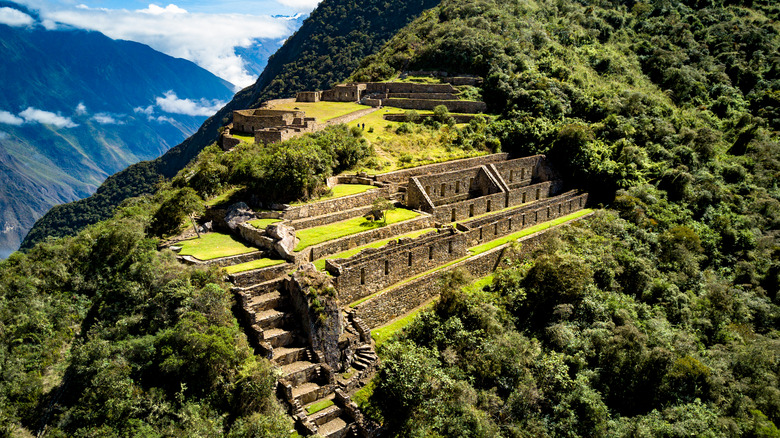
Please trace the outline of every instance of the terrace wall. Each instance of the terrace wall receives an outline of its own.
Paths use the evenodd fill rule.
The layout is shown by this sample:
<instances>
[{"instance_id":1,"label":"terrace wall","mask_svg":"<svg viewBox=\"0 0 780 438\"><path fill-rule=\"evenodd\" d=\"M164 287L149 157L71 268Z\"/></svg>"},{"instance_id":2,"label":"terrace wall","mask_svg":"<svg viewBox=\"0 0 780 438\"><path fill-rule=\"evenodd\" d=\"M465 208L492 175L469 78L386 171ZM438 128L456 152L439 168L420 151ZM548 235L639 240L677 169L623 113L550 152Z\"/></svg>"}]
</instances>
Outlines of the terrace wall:
<instances>
[{"instance_id":1,"label":"terrace wall","mask_svg":"<svg viewBox=\"0 0 780 438\"><path fill-rule=\"evenodd\" d=\"M335 125L343 123L348 123L358 119L366 115L374 112L378 110L378 108L372 108L361 109L348 114L331 119L324 123L328 125Z\"/></svg>"},{"instance_id":2,"label":"terrace wall","mask_svg":"<svg viewBox=\"0 0 780 438\"><path fill-rule=\"evenodd\" d=\"M302 252L303 261L312 261L376 241L389 238L400 235L427 228L431 228L435 225L432 216L423 213L422 215L407 221L392 224L371 230L333 240L308 248Z\"/></svg>"},{"instance_id":3,"label":"terrace wall","mask_svg":"<svg viewBox=\"0 0 780 438\"><path fill-rule=\"evenodd\" d=\"M508 157L507 153L495 154L431 164L422 166L390 172L376 176L377 180L398 184L407 182L409 178L421 175L446 172L466 169L490 163L506 161Z\"/></svg>"},{"instance_id":4,"label":"terrace wall","mask_svg":"<svg viewBox=\"0 0 780 438\"><path fill-rule=\"evenodd\" d=\"M381 100L383 105L388 106L405 109L426 110L432 110L437 106L444 105L449 112L460 113L480 113L486 111L486 105L484 102L459 100L440 100L418 99L405 99L390 98Z\"/></svg>"},{"instance_id":5,"label":"terrace wall","mask_svg":"<svg viewBox=\"0 0 780 438\"><path fill-rule=\"evenodd\" d=\"M335 278L334 282L337 288L340 300L344 303L353 302L405 279L467 255L466 239L464 234L451 229L444 229L413 239L406 239L396 242L392 242L382 248L364 250L349 259L326 260L326 268Z\"/></svg>"},{"instance_id":6,"label":"terrace wall","mask_svg":"<svg viewBox=\"0 0 780 438\"><path fill-rule=\"evenodd\" d=\"M450 94L458 92L451 84L431 84L395 82L373 82L371 83L366 83L366 92L370 94L403 93L421 93L428 94L435 93Z\"/></svg>"},{"instance_id":7,"label":"terrace wall","mask_svg":"<svg viewBox=\"0 0 780 438\"><path fill-rule=\"evenodd\" d=\"M467 199L449 204L434 207L432 213L438 223L446 223L464 220L487 213L494 212L512 206L534 201L545 199L555 192L560 184L548 181L524 187L505 192L501 192L479 197Z\"/></svg>"},{"instance_id":8,"label":"terrace wall","mask_svg":"<svg viewBox=\"0 0 780 438\"><path fill-rule=\"evenodd\" d=\"M421 193L416 192L422 188L434 206L447 204L490 194L501 192L501 187L484 166L461 170L411 178L417 180L420 184L409 184L407 188L406 204L416 208L420 208Z\"/></svg>"},{"instance_id":9,"label":"terrace wall","mask_svg":"<svg viewBox=\"0 0 780 438\"><path fill-rule=\"evenodd\" d=\"M356 306L355 313L371 329L381 326L402 315L418 307L441 293L443 286L439 280L443 274L458 269L463 269L475 278L483 277L495 271L503 257L504 250L507 244L441 269L391 289ZM521 258L528 256L544 241L543 237L547 230L519 239L521 246L517 256ZM576 220L583 219L588 216L584 216Z\"/></svg>"},{"instance_id":10,"label":"terrace wall","mask_svg":"<svg viewBox=\"0 0 780 438\"><path fill-rule=\"evenodd\" d=\"M284 219L292 221L294 220L329 214L335 211L347 210L363 206L372 204L375 199L382 198L389 198L390 194L390 187L381 187L369 190L363 193L322 201L296 206L287 206L283 213Z\"/></svg>"}]
</instances>

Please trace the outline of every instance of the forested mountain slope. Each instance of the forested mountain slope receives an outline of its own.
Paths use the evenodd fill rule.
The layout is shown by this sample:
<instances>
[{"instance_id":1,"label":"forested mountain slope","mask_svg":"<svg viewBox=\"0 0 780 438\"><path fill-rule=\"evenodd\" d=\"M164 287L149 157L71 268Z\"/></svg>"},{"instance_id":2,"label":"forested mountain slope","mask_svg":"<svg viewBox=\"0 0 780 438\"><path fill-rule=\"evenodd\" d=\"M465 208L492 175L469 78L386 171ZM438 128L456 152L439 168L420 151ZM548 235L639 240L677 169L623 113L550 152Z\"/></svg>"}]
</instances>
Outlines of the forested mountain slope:
<instances>
[{"instance_id":1,"label":"forested mountain slope","mask_svg":"<svg viewBox=\"0 0 780 438\"><path fill-rule=\"evenodd\" d=\"M189 162L206 146L217 140L219 128L228 122L233 110L256 107L264 100L292 96L298 91L326 88L346 78L358 65L363 58L377 50L400 29L426 9L436 5L437 0L409 0L391 3L375 0L360 2L349 0L324 0L305 21L299 30L270 58L265 70L254 85L239 92L234 99L202 125L198 132L154 161L138 163L112 176L89 198L56 207L39 220L22 243L22 248L28 248L45 237L71 235L85 226L110 217L113 210L121 201L130 197L153 192L159 179L172 177Z\"/></svg>"},{"instance_id":2,"label":"forested mountain slope","mask_svg":"<svg viewBox=\"0 0 780 438\"><path fill-rule=\"evenodd\" d=\"M368 58L352 78L359 80L387 79L402 69L436 69L485 75L483 98L501 117L490 130L502 140L502 149L520 155L545 152L570 179L609 208L590 220L550 237L538 252L522 263L509 263L479 286L460 290L470 280L457 275L446 278L451 289L430 312L425 312L396 340L379 349L384 360L367 411L384 420L392 433L404 436L742 436L777 436L780 419L780 345L777 338L780 325L780 143L780 31L777 2L646 2L476 1L445 0L394 37L377 55Z\"/></svg>"},{"instance_id":3,"label":"forested mountain slope","mask_svg":"<svg viewBox=\"0 0 780 438\"><path fill-rule=\"evenodd\" d=\"M17 249L33 223L53 206L88 196L110 175L133 163L159 156L194 132L206 117L190 110L181 111L177 105L205 106L221 105L233 95L233 85L217 77L189 61L170 57L139 43L113 40L100 33L68 29L49 30L38 24L23 27L0 26L0 77L4 78L0 90L0 233L0 258Z\"/></svg>"}]
</instances>

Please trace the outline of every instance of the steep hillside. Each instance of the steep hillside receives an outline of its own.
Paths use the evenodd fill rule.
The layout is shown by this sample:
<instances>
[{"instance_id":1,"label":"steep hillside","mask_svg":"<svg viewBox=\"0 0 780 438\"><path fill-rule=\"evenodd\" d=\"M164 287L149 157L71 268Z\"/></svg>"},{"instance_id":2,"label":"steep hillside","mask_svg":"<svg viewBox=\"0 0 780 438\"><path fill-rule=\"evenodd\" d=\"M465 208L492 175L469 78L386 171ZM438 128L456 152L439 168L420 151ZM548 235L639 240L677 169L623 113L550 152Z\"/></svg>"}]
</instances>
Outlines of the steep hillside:
<instances>
[{"instance_id":1,"label":"steep hillside","mask_svg":"<svg viewBox=\"0 0 780 438\"><path fill-rule=\"evenodd\" d=\"M325 88L347 77L364 57L376 51L396 32L426 9L436 5L437 0L416 0L390 3L374 0L359 3L349 0L324 0L299 29L269 60L267 67L254 85L239 92L232 101L204 123L197 133L153 162L139 164L126 169L113 177L95 196L54 209L37 222L22 244L22 248L28 248L45 237L68 235L84 226L109 217L114 208L125 198L153 192L155 183L160 177L169 178L194 158L203 148L217 139L219 128L228 122L233 110L258 106L260 102L273 98L288 97L299 91Z\"/></svg>"},{"instance_id":2,"label":"steep hillside","mask_svg":"<svg viewBox=\"0 0 780 438\"><path fill-rule=\"evenodd\" d=\"M16 27L0 25L0 55L3 59L0 71L3 82L0 88L0 181L0 257L16 249L34 222L53 206L89 196L110 175L133 163L159 156L196 130L205 118L204 107L220 105L233 95L232 85L188 61L167 56L139 43L113 40L99 33L73 30L49 31L40 26Z\"/></svg>"}]
</instances>

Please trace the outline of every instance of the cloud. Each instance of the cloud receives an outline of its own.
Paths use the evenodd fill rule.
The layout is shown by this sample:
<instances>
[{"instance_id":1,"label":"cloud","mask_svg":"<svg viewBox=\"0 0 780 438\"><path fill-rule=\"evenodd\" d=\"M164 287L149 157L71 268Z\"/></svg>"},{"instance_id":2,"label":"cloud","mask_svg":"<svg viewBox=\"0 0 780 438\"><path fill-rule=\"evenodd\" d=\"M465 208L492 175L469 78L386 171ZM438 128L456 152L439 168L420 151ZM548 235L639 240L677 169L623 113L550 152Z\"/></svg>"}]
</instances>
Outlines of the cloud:
<instances>
[{"instance_id":1,"label":"cloud","mask_svg":"<svg viewBox=\"0 0 780 438\"><path fill-rule=\"evenodd\" d=\"M11 136L7 133L2 131L0 131L0 140L3 140L8 138Z\"/></svg>"},{"instance_id":2,"label":"cloud","mask_svg":"<svg viewBox=\"0 0 780 438\"><path fill-rule=\"evenodd\" d=\"M136 10L92 8L83 5L70 9L58 9L53 3L49 6L56 9L41 10L43 22L47 24L51 20L75 27L99 31L112 38L141 42L171 56L187 59L239 87L251 85L257 78L246 73L243 59L234 52L235 47L251 47L257 38L284 39L292 33L295 22L285 18L276 18L265 15L253 15L230 13L209 14L189 12L173 4L163 7L152 4L146 9Z\"/></svg>"},{"instance_id":3,"label":"cloud","mask_svg":"<svg viewBox=\"0 0 780 438\"><path fill-rule=\"evenodd\" d=\"M317 6L321 0L277 0L277 2L283 5L294 9L298 11L303 11L307 12L312 10L317 7Z\"/></svg>"},{"instance_id":4,"label":"cloud","mask_svg":"<svg viewBox=\"0 0 780 438\"><path fill-rule=\"evenodd\" d=\"M28 26L34 23L35 20L29 15L19 10L7 7L2 7L0 10L0 24L5 24L11 26Z\"/></svg>"},{"instance_id":5,"label":"cloud","mask_svg":"<svg viewBox=\"0 0 780 438\"><path fill-rule=\"evenodd\" d=\"M179 99L173 91L167 91L163 97L156 97L156 105L163 111L168 113L195 116L211 116L224 106L224 102L216 100L212 101L202 99L195 101L188 99Z\"/></svg>"},{"instance_id":6,"label":"cloud","mask_svg":"<svg viewBox=\"0 0 780 438\"><path fill-rule=\"evenodd\" d=\"M87 109L83 102L80 102L77 106L75 110L76 114L79 115L84 115L87 113Z\"/></svg>"},{"instance_id":7,"label":"cloud","mask_svg":"<svg viewBox=\"0 0 780 438\"><path fill-rule=\"evenodd\" d=\"M74 123L71 119L54 113L42 110L36 109L32 107L28 107L27 109L19 113L26 123L37 123L53 125L59 128L74 128L80 125Z\"/></svg>"},{"instance_id":8,"label":"cloud","mask_svg":"<svg viewBox=\"0 0 780 438\"><path fill-rule=\"evenodd\" d=\"M91 118L100 124L104 125L111 124L117 124L119 125L124 124L124 121L118 120L112 115L108 113L97 113Z\"/></svg>"},{"instance_id":9,"label":"cloud","mask_svg":"<svg viewBox=\"0 0 780 438\"><path fill-rule=\"evenodd\" d=\"M0 123L12 125L20 125L24 123L24 121L22 118L18 117L13 114L9 112L0 110Z\"/></svg>"},{"instance_id":10,"label":"cloud","mask_svg":"<svg viewBox=\"0 0 780 438\"><path fill-rule=\"evenodd\" d=\"M143 114L150 116L154 113L154 105L150 105L145 108L143 107L137 107L132 110L136 113Z\"/></svg>"}]
</instances>

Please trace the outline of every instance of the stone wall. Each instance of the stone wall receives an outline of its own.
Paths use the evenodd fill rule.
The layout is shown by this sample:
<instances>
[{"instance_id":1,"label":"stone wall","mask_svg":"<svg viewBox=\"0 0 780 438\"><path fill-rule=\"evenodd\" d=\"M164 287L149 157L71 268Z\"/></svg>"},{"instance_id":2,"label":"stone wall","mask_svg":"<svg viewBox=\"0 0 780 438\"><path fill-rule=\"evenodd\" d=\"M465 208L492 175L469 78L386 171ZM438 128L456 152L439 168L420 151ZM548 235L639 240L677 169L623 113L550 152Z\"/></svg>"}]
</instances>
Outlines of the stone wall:
<instances>
[{"instance_id":1,"label":"stone wall","mask_svg":"<svg viewBox=\"0 0 780 438\"><path fill-rule=\"evenodd\" d=\"M415 208L422 207L415 202L421 197L416 191L421 187L435 206L461 201L467 199L500 192L501 188L488 172L484 165L462 170L414 177L420 184L408 184L407 189L407 204Z\"/></svg>"},{"instance_id":2,"label":"stone wall","mask_svg":"<svg viewBox=\"0 0 780 438\"><path fill-rule=\"evenodd\" d=\"M433 110L436 106L443 105L447 108L449 112L460 113L480 113L486 111L486 104L483 102L459 100L438 100L416 99L401 99L390 98L382 100L382 105L387 106L405 109L426 110Z\"/></svg>"},{"instance_id":3,"label":"stone wall","mask_svg":"<svg viewBox=\"0 0 780 438\"><path fill-rule=\"evenodd\" d=\"M373 82L366 84L366 92L370 94L403 93L423 93L427 94L434 93L452 94L458 91L450 84L430 84L403 82Z\"/></svg>"},{"instance_id":4,"label":"stone wall","mask_svg":"<svg viewBox=\"0 0 780 438\"><path fill-rule=\"evenodd\" d=\"M220 145L223 151L227 151L235 147L241 143L240 139L232 137L228 130L220 135Z\"/></svg>"},{"instance_id":5,"label":"stone wall","mask_svg":"<svg viewBox=\"0 0 780 438\"><path fill-rule=\"evenodd\" d=\"M295 101L298 102L319 102L321 99L321 92L317 91L304 91L297 94Z\"/></svg>"},{"instance_id":6,"label":"stone wall","mask_svg":"<svg viewBox=\"0 0 780 438\"><path fill-rule=\"evenodd\" d=\"M290 221L289 224L297 230L305 229L337 222L365 215L374 207L371 205L366 205L364 206L347 210L337 211L324 216L318 216L298 219L294 221Z\"/></svg>"},{"instance_id":7,"label":"stone wall","mask_svg":"<svg viewBox=\"0 0 780 438\"><path fill-rule=\"evenodd\" d=\"M535 155L535 156L520 158L498 163L493 163L492 165L510 189L516 188L530 184L532 180L541 181L548 181L538 169L543 166L547 166L547 161L545 155Z\"/></svg>"},{"instance_id":8,"label":"stone wall","mask_svg":"<svg viewBox=\"0 0 780 438\"><path fill-rule=\"evenodd\" d=\"M475 278L484 277L494 271L501 260L507 244L457 263L389 290L360 304L355 307L356 313L370 329L381 326L419 306L440 294L443 286L439 280L442 274L458 269L463 269ZM543 242L543 236L549 229L520 239L521 247L519 255L521 257L528 255Z\"/></svg>"},{"instance_id":9,"label":"stone wall","mask_svg":"<svg viewBox=\"0 0 780 438\"><path fill-rule=\"evenodd\" d=\"M363 206L372 204L375 199L382 198L389 198L390 192L389 187L381 187L369 190L363 193L316 202L297 206L287 207L283 213L284 219L292 221L300 219L323 215L339 211L347 210Z\"/></svg>"},{"instance_id":10,"label":"stone wall","mask_svg":"<svg viewBox=\"0 0 780 438\"><path fill-rule=\"evenodd\" d=\"M254 252L232 256L203 261L191 256L177 256L181 262L192 265L213 266L224 267L247 262L267 257L267 253L262 251L254 251Z\"/></svg>"},{"instance_id":11,"label":"stone wall","mask_svg":"<svg viewBox=\"0 0 780 438\"><path fill-rule=\"evenodd\" d=\"M305 261L312 261L340 252L376 241L400 235L427 228L431 228L435 225L432 216L423 213L421 216L407 221L392 224L371 230L333 240L305 249L302 256Z\"/></svg>"},{"instance_id":12,"label":"stone wall","mask_svg":"<svg viewBox=\"0 0 780 438\"><path fill-rule=\"evenodd\" d=\"M555 193L553 189L557 187L556 183L548 181L512 190L508 192L501 192L451 203L434 207L432 212L437 222L444 223L459 221L516 205L544 199Z\"/></svg>"},{"instance_id":13,"label":"stone wall","mask_svg":"<svg viewBox=\"0 0 780 438\"><path fill-rule=\"evenodd\" d=\"M238 110L233 112L233 125L232 129L235 131L254 134L255 130L260 129L291 124L295 118L302 118L306 115L301 111L295 111L264 109L260 109Z\"/></svg>"},{"instance_id":14,"label":"stone wall","mask_svg":"<svg viewBox=\"0 0 780 438\"><path fill-rule=\"evenodd\" d=\"M543 201L514 209L492 216L461 224L470 230L466 233L468 247L470 247L499 238L541 223L546 222L582 209L587 203L587 194L579 195L573 191L563 195Z\"/></svg>"},{"instance_id":15,"label":"stone wall","mask_svg":"<svg viewBox=\"0 0 780 438\"><path fill-rule=\"evenodd\" d=\"M228 276L235 286L240 287L246 287L251 285L268 281L284 275L295 268L295 264L291 263L286 263L277 265L239 273L231 274Z\"/></svg>"},{"instance_id":16,"label":"stone wall","mask_svg":"<svg viewBox=\"0 0 780 438\"><path fill-rule=\"evenodd\" d=\"M390 93L382 97L384 99L392 98L407 99L414 99L437 100L458 100L457 96L450 93Z\"/></svg>"},{"instance_id":17,"label":"stone wall","mask_svg":"<svg viewBox=\"0 0 780 438\"><path fill-rule=\"evenodd\" d=\"M456 123L468 123L472 120L477 116L469 114L451 114ZM406 122L406 114L384 114L383 117L385 120L397 122ZM424 119L432 118L434 115L426 114L421 114L420 116L421 120Z\"/></svg>"},{"instance_id":18,"label":"stone wall","mask_svg":"<svg viewBox=\"0 0 780 438\"><path fill-rule=\"evenodd\" d=\"M296 98L284 98L280 99L274 99L266 101L261 104L260 108L269 109L271 109L275 107L275 106L287 104L296 102Z\"/></svg>"},{"instance_id":19,"label":"stone wall","mask_svg":"<svg viewBox=\"0 0 780 438\"><path fill-rule=\"evenodd\" d=\"M326 101L351 102L357 102L362 96L366 89L366 84L344 84L335 86L333 89L322 91L320 96L321 100Z\"/></svg>"},{"instance_id":20,"label":"stone wall","mask_svg":"<svg viewBox=\"0 0 780 438\"><path fill-rule=\"evenodd\" d=\"M378 108L369 108L363 109L341 116L331 119L324 123L328 125L335 125L343 123L348 123L353 121L366 115L378 110Z\"/></svg>"},{"instance_id":21,"label":"stone wall","mask_svg":"<svg viewBox=\"0 0 780 438\"><path fill-rule=\"evenodd\" d=\"M409 178L421 175L446 172L465 169L490 163L506 161L508 157L508 153L500 153L470 158L442 162L405 169L377 175L377 180L398 184L407 182Z\"/></svg>"},{"instance_id":22,"label":"stone wall","mask_svg":"<svg viewBox=\"0 0 780 438\"><path fill-rule=\"evenodd\" d=\"M367 249L348 259L327 260L326 265L329 273L333 275L341 303L353 302L405 279L467 255L466 236L452 229L442 229L413 239L405 239L390 243L384 247L376 249Z\"/></svg>"}]
</instances>

